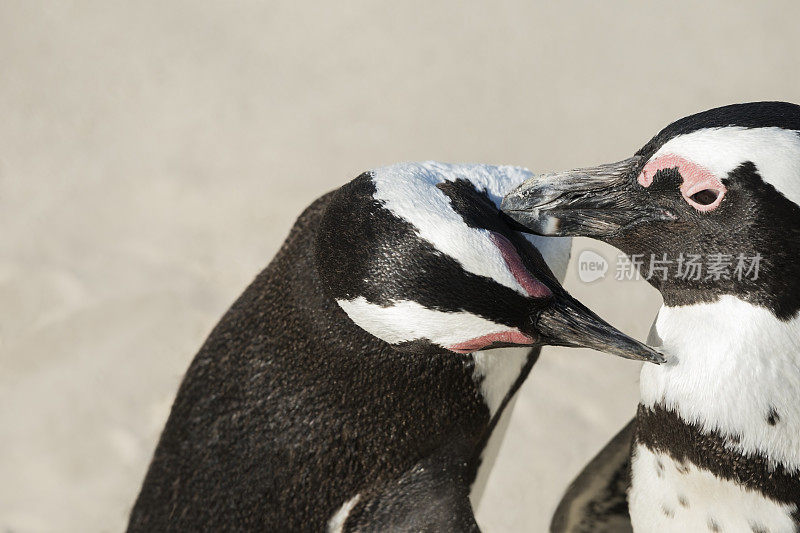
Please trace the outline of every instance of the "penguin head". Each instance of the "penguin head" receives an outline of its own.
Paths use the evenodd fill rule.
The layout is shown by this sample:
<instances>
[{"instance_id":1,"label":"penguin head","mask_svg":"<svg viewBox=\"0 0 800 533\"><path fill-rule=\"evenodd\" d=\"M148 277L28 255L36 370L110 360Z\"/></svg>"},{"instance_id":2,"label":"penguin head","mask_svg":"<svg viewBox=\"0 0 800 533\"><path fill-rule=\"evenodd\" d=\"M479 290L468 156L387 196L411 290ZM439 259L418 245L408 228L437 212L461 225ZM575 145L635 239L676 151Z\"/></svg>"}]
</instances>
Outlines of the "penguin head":
<instances>
[{"instance_id":1,"label":"penguin head","mask_svg":"<svg viewBox=\"0 0 800 533\"><path fill-rule=\"evenodd\" d=\"M585 346L630 358L661 362L659 353L617 331L565 292L551 269L555 268L563 276L569 254L570 239L554 240L522 235L508 226L498 207L502 194L531 175L522 168L479 165L451 165L429 162L396 165L365 173L333 193L320 225L315 250L317 271L327 295L334 299L351 320L366 331L400 350L467 353L495 347L545 345ZM549 266L535 244L540 246L550 261Z\"/></svg>"},{"instance_id":2,"label":"penguin head","mask_svg":"<svg viewBox=\"0 0 800 533\"><path fill-rule=\"evenodd\" d=\"M504 212L526 230L543 235L585 235L607 241L630 256L642 275L663 294L666 306L716 301L721 295L731 295L771 310L778 318L789 318L800 309L800 267L796 252L800 236L800 106L781 102L759 102L726 106L682 118L663 129L632 157L612 164L531 178L512 191L501 204Z\"/></svg>"}]
</instances>

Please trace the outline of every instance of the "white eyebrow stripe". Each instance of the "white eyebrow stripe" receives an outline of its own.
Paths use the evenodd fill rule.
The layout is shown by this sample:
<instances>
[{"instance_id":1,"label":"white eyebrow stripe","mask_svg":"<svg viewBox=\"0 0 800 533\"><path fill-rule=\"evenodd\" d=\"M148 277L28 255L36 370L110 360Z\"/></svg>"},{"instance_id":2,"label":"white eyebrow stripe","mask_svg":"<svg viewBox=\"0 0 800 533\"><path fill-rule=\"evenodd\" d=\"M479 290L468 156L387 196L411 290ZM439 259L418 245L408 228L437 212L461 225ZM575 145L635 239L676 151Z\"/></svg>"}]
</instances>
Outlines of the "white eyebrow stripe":
<instances>
[{"instance_id":1,"label":"white eyebrow stripe","mask_svg":"<svg viewBox=\"0 0 800 533\"><path fill-rule=\"evenodd\" d=\"M383 203L385 207L395 215L409 222L418 230L419 236L433 245L436 249L458 261L465 270L473 274L487 277L523 295L527 293L510 271L501 254L490 238L490 231L467 226L461 216L452 209L449 197L435 185L444 181L454 181L461 178L473 183L479 190L484 189L489 197L498 207L504 194L532 175L528 170L518 167L482 165L461 165L432 162L418 163L403 163L374 170L372 174L376 189L375 198Z\"/></svg>"},{"instance_id":2,"label":"white eyebrow stripe","mask_svg":"<svg viewBox=\"0 0 800 533\"><path fill-rule=\"evenodd\" d=\"M746 161L750 161L755 164L762 179L772 185L788 199L796 204L800 205L800 132L776 127L758 128L724 127L703 129L675 137L661 146L651 158L653 160L663 155L672 154L681 156L705 167L721 179L726 177L730 172Z\"/></svg>"},{"instance_id":3,"label":"white eyebrow stripe","mask_svg":"<svg viewBox=\"0 0 800 533\"><path fill-rule=\"evenodd\" d=\"M516 328L496 323L466 311L449 312L439 311L425 307L417 302L408 300L394 301L391 306L386 307L371 303L363 295L350 300L337 300L337 302L354 323L369 333L392 344L422 339L426 339L443 347L448 347L466 340L490 334L510 331L519 332Z\"/></svg>"}]
</instances>

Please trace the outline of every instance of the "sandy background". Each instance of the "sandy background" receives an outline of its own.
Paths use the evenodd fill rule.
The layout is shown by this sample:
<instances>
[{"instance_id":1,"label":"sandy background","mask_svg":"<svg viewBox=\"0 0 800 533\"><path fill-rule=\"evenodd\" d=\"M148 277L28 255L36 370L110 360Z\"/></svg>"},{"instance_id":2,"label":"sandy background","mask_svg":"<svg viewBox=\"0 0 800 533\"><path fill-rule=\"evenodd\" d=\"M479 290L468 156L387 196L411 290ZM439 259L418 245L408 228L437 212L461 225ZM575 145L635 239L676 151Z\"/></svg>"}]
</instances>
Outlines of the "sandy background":
<instances>
[{"instance_id":1,"label":"sandy background","mask_svg":"<svg viewBox=\"0 0 800 533\"><path fill-rule=\"evenodd\" d=\"M217 319L275 252L299 211L316 197L369 168L401 160L429 159L521 164L539 172L625 158L669 121L692 112L731 102L766 99L800 100L798 2L571 2L535 3L393 2L40 2L3 0L0 4L0 475L0 530L88 532L122 530L183 370ZM591 455L634 413L637 395L637 364L586 351L548 350L525 385L478 518L486 531L543 531L565 486ZM568 289L624 331L643 340L660 301L644 282L579 282L572 267ZM599 250L613 261L615 252L584 240L575 247Z\"/></svg>"}]
</instances>

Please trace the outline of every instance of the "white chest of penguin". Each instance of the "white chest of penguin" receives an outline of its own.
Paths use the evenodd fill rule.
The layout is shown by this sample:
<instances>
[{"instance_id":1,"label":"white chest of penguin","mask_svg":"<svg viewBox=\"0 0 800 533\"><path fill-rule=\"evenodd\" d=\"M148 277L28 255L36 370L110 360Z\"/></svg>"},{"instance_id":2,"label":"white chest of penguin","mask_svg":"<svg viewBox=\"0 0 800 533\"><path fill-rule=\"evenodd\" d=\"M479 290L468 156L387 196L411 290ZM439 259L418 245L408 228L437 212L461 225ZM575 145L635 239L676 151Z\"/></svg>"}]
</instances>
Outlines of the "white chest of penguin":
<instances>
[{"instance_id":1,"label":"white chest of penguin","mask_svg":"<svg viewBox=\"0 0 800 533\"><path fill-rule=\"evenodd\" d=\"M479 386L480 393L492 418L498 416L499 418L481 454L481 462L470 491L470 499L473 507L477 508L483 495L491 471L495 462L508 427L517 396L515 393L501 411L504 399L512 390L528 360L530 348L505 348L488 351L479 351L472 354L475 364L473 378Z\"/></svg>"},{"instance_id":2,"label":"white chest of penguin","mask_svg":"<svg viewBox=\"0 0 800 533\"><path fill-rule=\"evenodd\" d=\"M712 473L693 464L676 462L667 454L653 452L644 446L637 444L634 449L632 468L632 484L629 500L631 518L635 532L698 532L787 533L796 531L792 515L797 506L777 503L756 491L746 489L741 485L719 478Z\"/></svg>"},{"instance_id":3,"label":"white chest of penguin","mask_svg":"<svg viewBox=\"0 0 800 533\"><path fill-rule=\"evenodd\" d=\"M732 458L756 457L768 465L757 474L769 477L777 470L790 473L795 484L800 476L800 319L780 321L768 311L725 295L716 303L662 308L656 323L656 330L664 349L673 358L661 367L646 364L641 373L641 405L646 408L664 409L703 434L714 434L723 442L722 453L730 452ZM646 433L635 443L632 458L629 504L632 523L635 532L718 532L779 533L796 531L799 510L796 502L781 501L755 488L729 479L715 471L713 464L707 468L686 460L674 460L683 455L649 445ZM696 450L703 445L696 442L686 444ZM639 430L650 431L644 425Z\"/></svg>"}]
</instances>

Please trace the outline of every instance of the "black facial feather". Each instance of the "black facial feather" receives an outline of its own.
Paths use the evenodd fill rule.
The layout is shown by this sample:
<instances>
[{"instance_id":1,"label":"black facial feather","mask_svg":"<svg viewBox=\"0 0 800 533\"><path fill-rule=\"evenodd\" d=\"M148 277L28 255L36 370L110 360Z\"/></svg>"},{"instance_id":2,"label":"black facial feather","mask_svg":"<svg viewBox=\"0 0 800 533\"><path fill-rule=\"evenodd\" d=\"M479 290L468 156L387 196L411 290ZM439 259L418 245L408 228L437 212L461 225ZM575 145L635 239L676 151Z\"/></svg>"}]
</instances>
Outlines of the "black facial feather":
<instances>
[{"instance_id":1,"label":"black facial feather","mask_svg":"<svg viewBox=\"0 0 800 533\"><path fill-rule=\"evenodd\" d=\"M650 271L652 253L658 258L664 253L674 261L680 254L699 254L705 258L712 254L744 255L748 257L761 256L757 278L684 280L676 279L677 271L673 264L666 282L655 276L647 281L661 291L666 305L673 306L715 301L722 295L728 294L768 309L783 321L796 317L800 309L800 263L796 259L796 250L800 245L800 208L763 180L754 162L746 161L722 179L728 191L720 206L712 212L700 213L688 209L678 190L683 179L676 169L666 169L658 172L645 194L662 206L682 215L673 223L643 226L609 242L629 255L640 254L644 264L641 270L645 277ZM800 106L784 102L757 102L725 106L682 118L667 126L638 151L641 161L629 177L633 181L651 156L665 143L678 136L702 129L729 127L755 128L772 127L794 130L800 135Z\"/></svg>"},{"instance_id":2,"label":"black facial feather","mask_svg":"<svg viewBox=\"0 0 800 533\"><path fill-rule=\"evenodd\" d=\"M460 215L468 227L490 230L502 235L512 242L527 270L547 285L549 289L555 293L563 290L539 252L530 242L519 233L512 229L493 201L488 196L485 191L478 191L471 182L460 178L455 180L441 182L436 186L449 197L453 211Z\"/></svg>"},{"instance_id":3,"label":"black facial feather","mask_svg":"<svg viewBox=\"0 0 800 533\"><path fill-rule=\"evenodd\" d=\"M721 295L733 295L747 302L767 308L782 320L792 319L800 310L800 263L796 259L796 250L800 243L800 208L762 179L754 163L747 161L729 173L724 182L728 190L724 200L714 212L701 213L686 205L679 192L682 179L677 169L663 169L656 173L652 185L644 192L662 207L682 214L676 221L642 226L606 240L630 256L636 255L642 262L641 274L663 294L665 305L674 306L716 301ZM694 253L705 259L714 254L731 255L732 265L727 279L708 277L704 271L700 279L684 279L680 277L678 258L682 254L686 257ZM740 253L746 258L760 257L757 276L734 276L733 267ZM651 277L651 258L660 259L665 255L670 262L665 277L656 270Z\"/></svg>"},{"instance_id":4,"label":"black facial feather","mask_svg":"<svg viewBox=\"0 0 800 533\"><path fill-rule=\"evenodd\" d=\"M336 299L351 299L362 296L372 303L389 307L395 300L412 300L426 307L441 311L466 311L496 322L513 327L521 327L533 310L544 305L488 278L465 271L457 260L441 253L434 246L420 238L414 226L395 215L374 199L375 187L370 174L365 173L336 192L321 222L317 244L317 262L320 267L320 275L330 296ZM501 228L497 209L493 206L494 218L484 209L480 210L483 222L509 234L510 230ZM458 203L473 197L479 203L483 201L470 183L463 191L472 191L469 198L461 194L452 196ZM544 263L535 248L529 247L527 255L535 254Z\"/></svg>"},{"instance_id":5,"label":"black facial feather","mask_svg":"<svg viewBox=\"0 0 800 533\"><path fill-rule=\"evenodd\" d=\"M466 226L473 228L487 229L504 234L508 232L508 228L501 219L497 208L485 191L478 191L470 181L461 178L451 181L443 181L435 186L449 198L452 209L461 216Z\"/></svg>"},{"instance_id":6,"label":"black facial feather","mask_svg":"<svg viewBox=\"0 0 800 533\"><path fill-rule=\"evenodd\" d=\"M595 237L615 246L633 259L641 275L662 293L666 305L675 306L717 301L721 295L731 295L769 310L782 320L788 320L800 313L800 262L796 261L796 251L800 246L800 207L777 191L753 161L743 161L726 176L718 176L726 190L720 204L709 210L699 210L682 196L681 187L685 182L678 167L657 170L649 186L643 187L638 177L653 155L672 138L699 130L730 127L746 128L777 128L800 135L800 106L781 102L758 102L717 108L681 119L663 129L632 157L619 162L532 178L508 194L503 202L506 215L528 230L548 235L579 235ZM698 204L708 204L719 198L719 192L693 193ZM684 270L688 259L701 267L689 273ZM776 145L776 158L789 156ZM716 271L707 272L709 264L715 265Z\"/></svg>"}]
</instances>

